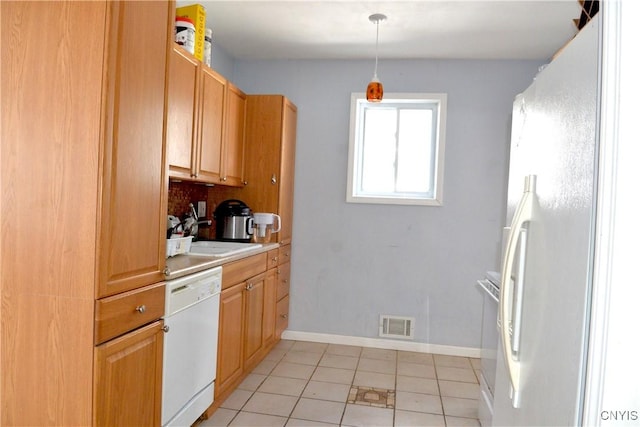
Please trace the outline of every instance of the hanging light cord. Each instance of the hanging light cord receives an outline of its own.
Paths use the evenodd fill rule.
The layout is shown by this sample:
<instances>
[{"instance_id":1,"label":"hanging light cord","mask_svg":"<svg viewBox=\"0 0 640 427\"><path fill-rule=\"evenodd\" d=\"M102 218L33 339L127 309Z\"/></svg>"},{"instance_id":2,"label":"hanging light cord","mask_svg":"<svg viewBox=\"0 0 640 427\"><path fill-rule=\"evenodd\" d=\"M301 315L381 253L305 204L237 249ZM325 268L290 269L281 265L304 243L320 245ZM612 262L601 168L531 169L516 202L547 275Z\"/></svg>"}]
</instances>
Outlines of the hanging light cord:
<instances>
[{"instance_id":1,"label":"hanging light cord","mask_svg":"<svg viewBox=\"0 0 640 427\"><path fill-rule=\"evenodd\" d=\"M380 21L379 18L376 22L376 45L375 56L375 60L374 77L377 78L378 57L378 50L379 30L379 25Z\"/></svg>"}]
</instances>

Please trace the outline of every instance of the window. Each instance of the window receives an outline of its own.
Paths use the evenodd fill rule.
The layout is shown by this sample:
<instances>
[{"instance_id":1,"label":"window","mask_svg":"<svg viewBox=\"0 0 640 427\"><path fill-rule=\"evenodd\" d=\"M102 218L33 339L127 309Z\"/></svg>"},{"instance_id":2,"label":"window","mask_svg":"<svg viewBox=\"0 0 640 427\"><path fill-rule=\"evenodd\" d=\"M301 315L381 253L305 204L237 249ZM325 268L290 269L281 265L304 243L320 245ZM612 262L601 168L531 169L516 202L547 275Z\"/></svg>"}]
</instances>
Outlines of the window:
<instances>
[{"instance_id":1,"label":"window","mask_svg":"<svg viewBox=\"0 0 640 427\"><path fill-rule=\"evenodd\" d=\"M371 103L367 101L364 93L353 93L351 99L351 121L348 171L347 202L442 206L442 189L444 158L444 136L446 113L446 94L387 94L381 103Z\"/></svg>"}]
</instances>

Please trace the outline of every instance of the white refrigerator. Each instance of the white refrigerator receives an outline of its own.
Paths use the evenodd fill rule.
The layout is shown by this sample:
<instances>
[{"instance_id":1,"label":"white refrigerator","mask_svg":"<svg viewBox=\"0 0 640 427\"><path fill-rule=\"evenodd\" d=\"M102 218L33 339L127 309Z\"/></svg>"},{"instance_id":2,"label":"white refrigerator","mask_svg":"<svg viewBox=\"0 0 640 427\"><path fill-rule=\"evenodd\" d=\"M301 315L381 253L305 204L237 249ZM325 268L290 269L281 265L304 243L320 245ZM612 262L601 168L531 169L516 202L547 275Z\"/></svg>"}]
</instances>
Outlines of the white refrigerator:
<instances>
[{"instance_id":1,"label":"white refrigerator","mask_svg":"<svg viewBox=\"0 0 640 427\"><path fill-rule=\"evenodd\" d=\"M514 99L509 174L507 217L508 229L502 263L502 282L499 313L500 332L493 411L493 425L524 426L545 426L580 425L584 395L590 299L594 246L599 86L599 16L595 17L557 57L541 70L529 87Z\"/></svg>"}]
</instances>

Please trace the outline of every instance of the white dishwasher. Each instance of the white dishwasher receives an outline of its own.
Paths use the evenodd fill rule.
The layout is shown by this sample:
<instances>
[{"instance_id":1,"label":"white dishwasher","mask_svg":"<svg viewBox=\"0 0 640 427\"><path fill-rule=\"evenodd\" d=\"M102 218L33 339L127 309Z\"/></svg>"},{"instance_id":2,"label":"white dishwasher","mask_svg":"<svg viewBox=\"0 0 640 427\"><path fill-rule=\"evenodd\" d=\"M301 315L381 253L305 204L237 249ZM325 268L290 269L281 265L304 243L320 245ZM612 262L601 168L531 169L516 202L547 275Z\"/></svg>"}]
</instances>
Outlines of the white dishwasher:
<instances>
[{"instance_id":1,"label":"white dishwasher","mask_svg":"<svg viewBox=\"0 0 640 427\"><path fill-rule=\"evenodd\" d=\"M164 319L165 328L163 368L161 426L188 426L198 419L213 401L216 369L220 296L222 280L222 267L218 267L166 282L165 314Z\"/></svg>"}]
</instances>

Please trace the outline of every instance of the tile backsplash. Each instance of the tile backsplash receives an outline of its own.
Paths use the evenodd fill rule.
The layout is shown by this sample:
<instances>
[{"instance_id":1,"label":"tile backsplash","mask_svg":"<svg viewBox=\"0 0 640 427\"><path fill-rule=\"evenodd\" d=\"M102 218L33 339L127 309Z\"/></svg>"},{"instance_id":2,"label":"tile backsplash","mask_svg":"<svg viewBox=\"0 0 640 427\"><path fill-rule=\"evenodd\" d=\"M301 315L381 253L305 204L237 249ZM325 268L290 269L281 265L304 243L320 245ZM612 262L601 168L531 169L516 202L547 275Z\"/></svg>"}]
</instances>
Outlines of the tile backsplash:
<instances>
[{"instance_id":1,"label":"tile backsplash","mask_svg":"<svg viewBox=\"0 0 640 427\"><path fill-rule=\"evenodd\" d=\"M219 185L217 186L209 186L199 183L184 181L170 181L168 195L168 215L173 215L182 219L183 215L189 210L189 203L194 203L197 209L197 201L205 201L207 213L206 218L212 220L212 226L199 226L198 239L215 239L215 222L213 215L218 203L228 199L243 199L242 188L239 188Z\"/></svg>"},{"instance_id":2,"label":"tile backsplash","mask_svg":"<svg viewBox=\"0 0 640 427\"><path fill-rule=\"evenodd\" d=\"M187 182L169 182L168 205L168 215L174 215L180 218L189 210L189 203L193 202L195 206L197 201L207 200L208 191L206 186Z\"/></svg>"},{"instance_id":3,"label":"tile backsplash","mask_svg":"<svg viewBox=\"0 0 640 427\"><path fill-rule=\"evenodd\" d=\"M181 219L189 209L189 203L194 203L197 209L197 201L203 201L207 202L207 212L206 219L212 219L212 207L213 203L208 203L208 187L204 185L188 182L174 182L170 181L168 195L168 215L173 215ZM198 239L213 239L215 236L215 229L214 225L209 227L201 225L199 227Z\"/></svg>"}]
</instances>

